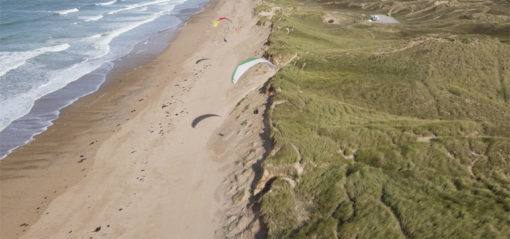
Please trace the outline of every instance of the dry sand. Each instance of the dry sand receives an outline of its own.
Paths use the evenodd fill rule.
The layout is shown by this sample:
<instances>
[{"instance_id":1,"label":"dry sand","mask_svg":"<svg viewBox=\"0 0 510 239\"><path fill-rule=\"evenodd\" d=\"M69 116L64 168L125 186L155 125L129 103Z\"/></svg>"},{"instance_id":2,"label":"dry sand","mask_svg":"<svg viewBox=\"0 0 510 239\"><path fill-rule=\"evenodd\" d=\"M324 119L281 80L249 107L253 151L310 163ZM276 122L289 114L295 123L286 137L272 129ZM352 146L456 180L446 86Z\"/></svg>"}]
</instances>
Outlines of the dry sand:
<instances>
[{"instance_id":1,"label":"dry sand","mask_svg":"<svg viewBox=\"0 0 510 239\"><path fill-rule=\"evenodd\" d=\"M199 238L225 237L222 229L231 197L224 184L233 173L235 162L247 155L255 159L260 158L265 151L260 136L263 132L262 115L264 99L257 91L274 72L260 66L235 85L230 82L231 73L237 64L248 57L262 56L270 27L256 25L257 21L252 12L256 2L245 0L235 1L213 0L203 12L191 18L166 50L157 58L139 67L118 73L103 89L79 101L64 111L55 124L29 144L16 151L0 162L1 218L1 238ZM218 16L227 16L234 21L213 29L212 24ZM245 104L240 110L238 103L248 95L257 96L254 105ZM215 114L220 116L205 118L192 128L193 119L205 114ZM201 57L210 59L196 64ZM253 114L254 107L262 112Z\"/></svg>"}]
</instances>

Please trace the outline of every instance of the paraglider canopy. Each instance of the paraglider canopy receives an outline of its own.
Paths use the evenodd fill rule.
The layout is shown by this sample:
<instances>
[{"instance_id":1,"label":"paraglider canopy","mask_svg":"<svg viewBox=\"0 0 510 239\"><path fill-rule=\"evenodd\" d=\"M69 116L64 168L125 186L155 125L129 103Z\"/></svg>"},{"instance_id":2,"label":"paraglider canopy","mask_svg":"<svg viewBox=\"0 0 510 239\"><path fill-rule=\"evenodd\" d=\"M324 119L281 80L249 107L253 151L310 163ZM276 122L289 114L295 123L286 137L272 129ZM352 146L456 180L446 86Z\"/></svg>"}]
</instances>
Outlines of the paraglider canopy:
<instances>
[{"instance_id":1,"label":"paraglider canopy","mask_svg":"<svg viewBox=\"0 0 510 239\"><path fill-rule=\"evenodd\" d=\"M271 69L275 70L275 66L269 61L261 58L251 58L244 61L237 66L232 75L232 83L236 85L237 82L247 70L256 65L260 63L264 63L271 67Z\"/></svg>"},{"instance_id":2,"label":"paraglider canopy","mask_svg":"<svg viewBox=\"0 0 510 239\"><path fill-rule=\"evenodd\" d=\"M217 27L220 22L224 20L228 20L226 21L233 22L231 20L225 17L222 17L218 18L214 24L214 27Z\"/></svg>"}]
</instances>

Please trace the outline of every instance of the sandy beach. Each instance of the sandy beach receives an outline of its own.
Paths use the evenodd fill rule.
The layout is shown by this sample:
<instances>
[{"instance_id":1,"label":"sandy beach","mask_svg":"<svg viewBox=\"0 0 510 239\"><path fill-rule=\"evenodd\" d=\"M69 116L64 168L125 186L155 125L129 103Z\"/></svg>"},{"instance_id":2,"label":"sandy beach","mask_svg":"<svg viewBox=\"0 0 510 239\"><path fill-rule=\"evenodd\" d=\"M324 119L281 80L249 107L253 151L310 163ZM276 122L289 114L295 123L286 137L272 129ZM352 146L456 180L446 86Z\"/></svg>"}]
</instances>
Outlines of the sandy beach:
<instances>
[{"instance_id":1,"label":"sandy beach","mask_svg":"<svg viewBox=\"0 0 510 239\"><path fill-rule=\"evenodd\" d=\"M267 67L258 66L234 86L229 79L237 64L250 57L261 57L270 31L269 26L259 26L253 12L256 2L244 0L238 1L212 0L204 11L192 17L179 32L168 48L155 59L140 66L113 74L101 90L82 99L65 109L50 128L30 143L17 150L0 162L1 238L224 238L223 229L231 199L225 182L233 173L236 161L247 155L259 159L265 151L261 137L263 133L263 113L267 97L258 91L274 72ZM228 16L233 22L222 24L217 28L212 27L214 20L222 16ZM205 117L206 113L218 116Z\"/></svg>"}]
</instances>

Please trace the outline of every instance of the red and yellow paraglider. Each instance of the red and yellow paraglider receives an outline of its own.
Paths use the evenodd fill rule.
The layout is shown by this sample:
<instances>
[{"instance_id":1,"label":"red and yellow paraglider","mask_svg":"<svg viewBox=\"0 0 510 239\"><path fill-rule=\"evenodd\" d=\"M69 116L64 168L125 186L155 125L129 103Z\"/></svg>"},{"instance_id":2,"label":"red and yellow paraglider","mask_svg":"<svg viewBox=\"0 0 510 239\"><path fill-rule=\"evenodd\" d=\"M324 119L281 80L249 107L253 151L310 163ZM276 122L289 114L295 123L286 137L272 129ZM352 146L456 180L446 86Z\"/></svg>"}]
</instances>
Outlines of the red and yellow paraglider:
<instances>
[{"instance_id":1,"label":"red and yellow paraglider","mask_svg":"<svg viewBox=\"0 0 510 239\"><path fill-rule=\"evenodd\" d=\"M232 22L229 18L225 17L221 17L217 19L214 24L214 27L217 27L220 22L224 20L226 20L230 22Z\"/></svg>"}]
</instances>

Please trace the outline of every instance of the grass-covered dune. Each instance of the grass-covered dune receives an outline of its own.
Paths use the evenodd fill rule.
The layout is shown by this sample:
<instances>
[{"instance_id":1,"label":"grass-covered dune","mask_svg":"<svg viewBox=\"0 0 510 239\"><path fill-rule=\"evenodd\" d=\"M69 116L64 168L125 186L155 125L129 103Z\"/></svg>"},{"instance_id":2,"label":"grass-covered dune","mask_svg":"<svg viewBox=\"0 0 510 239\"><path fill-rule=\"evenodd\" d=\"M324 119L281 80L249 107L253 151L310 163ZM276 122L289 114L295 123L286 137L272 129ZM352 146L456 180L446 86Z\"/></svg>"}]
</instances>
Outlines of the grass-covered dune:
<instances>
[{"instance_id":1,"label":"grass-covered dune","mask_svg":"<svg viewBox=\"0 0 510 239\"><path fill-rule=\"evenodd\" d=\"M268 53L275 62L292 59L269 83L273 93L273 108L269 113L274 144L272 152L262 165L267 175L258 182L267 187L260 199L262 220L272 238L510 238L510 44L510 3L506 1L322 1L266 0L255 10L262 16L261 21L273 24ZM364 22L370 14L390 12L401 24L371 24Z\"/></svg>"}]
</instances>

